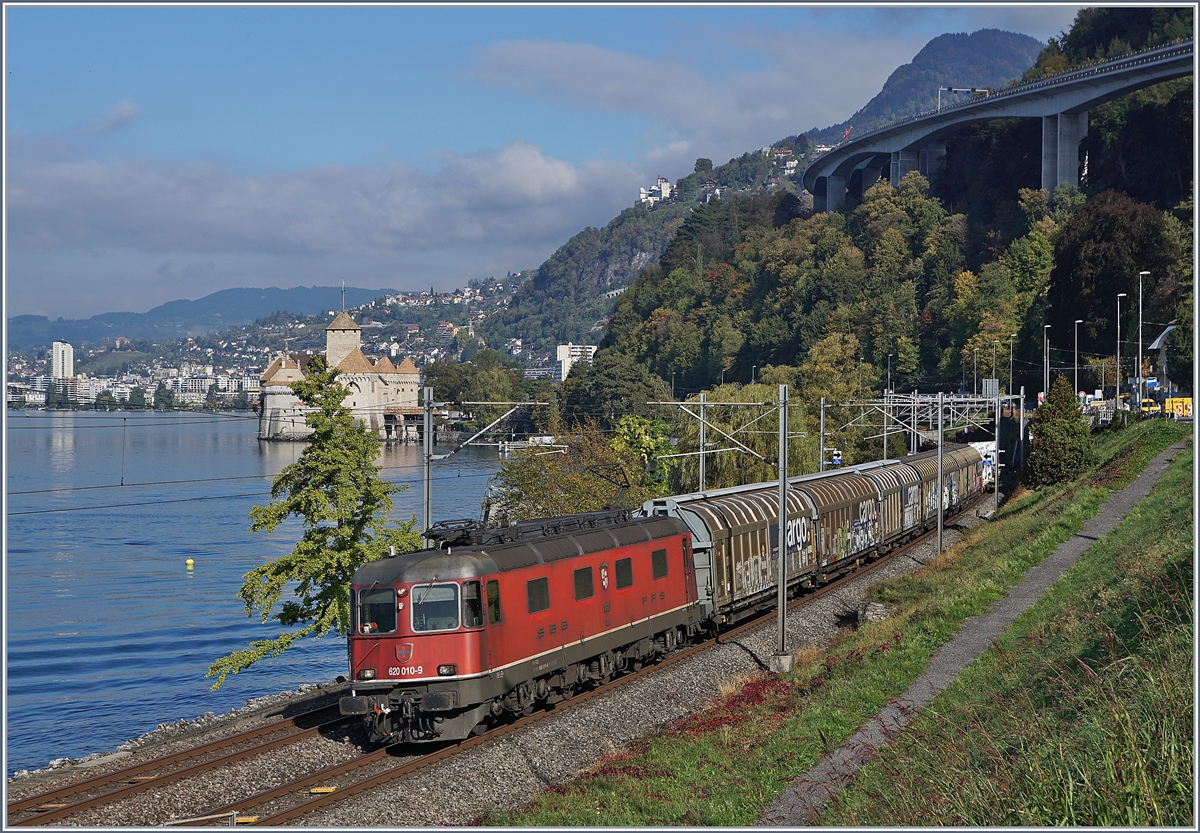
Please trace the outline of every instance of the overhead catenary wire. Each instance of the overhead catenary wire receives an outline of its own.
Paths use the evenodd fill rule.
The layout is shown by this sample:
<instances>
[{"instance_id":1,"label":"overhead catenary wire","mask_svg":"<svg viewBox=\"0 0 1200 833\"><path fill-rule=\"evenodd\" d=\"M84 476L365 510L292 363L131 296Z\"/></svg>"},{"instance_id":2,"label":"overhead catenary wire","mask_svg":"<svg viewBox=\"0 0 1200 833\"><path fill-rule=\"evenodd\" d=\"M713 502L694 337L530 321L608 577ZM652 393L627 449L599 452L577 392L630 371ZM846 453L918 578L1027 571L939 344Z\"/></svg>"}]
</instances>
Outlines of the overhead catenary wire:
<instances>
[{"instance_id":1,"label":"overhead catenary wire","mask_svg":"<svg viewBox=\"0 0 1200 833\"><path fill-rule=\"evenodd\" d=\"M5 516L10 517L23 515L42 514L149 506L205 500L241 499L251 497L270 498L270 492L259 491L258 492L230 495L209 495L196 497L170 498L113 504L65 507L30 510L7 511ZM456 475L442 475L432 478L434 482L478 478L491 478L494 474L485 472L464 474L460 473ZM407 486L412 484L400 483Z\"/></svg>"}]
</instances>

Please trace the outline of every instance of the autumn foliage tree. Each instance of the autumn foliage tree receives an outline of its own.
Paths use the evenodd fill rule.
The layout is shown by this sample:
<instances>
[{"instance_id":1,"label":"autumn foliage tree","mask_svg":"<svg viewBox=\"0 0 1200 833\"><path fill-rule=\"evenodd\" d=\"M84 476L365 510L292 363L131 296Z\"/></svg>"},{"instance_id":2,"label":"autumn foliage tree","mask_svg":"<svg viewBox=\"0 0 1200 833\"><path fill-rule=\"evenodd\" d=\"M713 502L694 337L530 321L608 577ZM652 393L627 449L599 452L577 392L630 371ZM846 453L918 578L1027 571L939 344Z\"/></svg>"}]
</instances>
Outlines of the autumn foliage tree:
<instances>
[{"instance_id":1,"label":"autumn foliage tree","mask_svg":"<svg viewBox=\"0 0 1200 833\"><path fill-rule=\"evenodd\" d=\"M557 439L562 446L555 449L531 447L502 462L493 482L497 513L500 518L512 521L618 508L636 508L649 499L666 494L666 481L659 455L670 453L666 424L634 416L627 416L618 421L615 431L606 433L595 421L586 421Z\"/></svg>"},{"instance_id":2,"label":"autumn foliage tree","mask_svg":"<svg viewBox=\"0 0 1200 833\"><path fill-rule=\"evenodd\" d=\"M403 488L379 477L377 438L356 422L343 402L349 391L337 381L338 370L327 368L319 355L311 360L306 378L289 385L294 393L312 410L306 417L312 435L296 462L284 468L271 484L272 503L251 510L251 531L274 532L286 518L299 518L304 532L291 554L260 565L246 574L239 593L248 616L259 614L263 623L273 620L289 630L273 638L251 641L250 646L213 661L206 675L218 677L212 688L219 689L229 673L236 674L264 658L277 656L302 637L322 637L331 631L343 636L348 633L350 619L349 596L351 580L357 568L384 555L392 545L400 552L413 551L421 546L415 520L400 524L389 524L393 495ZM283 600L285 591L292 587L293 599Z\"/></svg>"}]
</instances>

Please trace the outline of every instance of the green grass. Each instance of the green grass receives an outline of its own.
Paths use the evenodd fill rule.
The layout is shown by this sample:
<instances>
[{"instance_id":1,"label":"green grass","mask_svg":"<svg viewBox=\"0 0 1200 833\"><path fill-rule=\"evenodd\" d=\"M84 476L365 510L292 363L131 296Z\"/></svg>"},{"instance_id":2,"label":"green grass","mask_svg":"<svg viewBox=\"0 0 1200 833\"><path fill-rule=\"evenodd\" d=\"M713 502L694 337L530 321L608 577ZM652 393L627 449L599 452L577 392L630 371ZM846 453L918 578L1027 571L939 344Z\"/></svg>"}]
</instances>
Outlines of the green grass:
<instances>
[{"instance_id":1,"label":"green grass","mask_svg":"<svg viewBox=\"0 0 1200 833\"><path fill-rule=\"evenodd\" d=\"M952 825L1193 826L1193 670L1192 453L1182 454L1155 490L1012 626L1000 641L956 680L889 748L883 751L819 823L830 825Z\"/></svg>"},{"instance_id":2,"label":"green grass","mask_svg":"<svg viewBox=\"0 0 1200 833\"><path fill-rule=\"evenodd\" d=\"M133 351L108 351L93 358L87 362L76 362L76 372L85 372L97 376L110 374L118 370L124 365L145 360L153 357L148 353Z\"/></svg>"},{"instance_id":3,"label":"green grass","mask_svg":"<svg viewBox=\"0 0 1200 833\"><path fill-rule=\"evenodd\" d=\"M1021 494L1004 507L994 522L981 526L919 573L879 585L872 595L896 609L891 618L849 633L825 654L807 652L799 656L795 673L787 675L752 674L706 708L603 759L577 779L547 791L512 813L489 813L478 821L490 825L746 825L754 823L760 809L909 685L923 671L934 651L950 638L965 618L982 612L1093 515L1109 492L1132 479L1149 458L1185 434L1179 426L1159 421L1103 437L1097 452L1103 463L1072 485ZM944 771L940 777L950 784L963 775ZM845 812L864 813L871 808L847 806Z\"/></svg>"}]
</instances>

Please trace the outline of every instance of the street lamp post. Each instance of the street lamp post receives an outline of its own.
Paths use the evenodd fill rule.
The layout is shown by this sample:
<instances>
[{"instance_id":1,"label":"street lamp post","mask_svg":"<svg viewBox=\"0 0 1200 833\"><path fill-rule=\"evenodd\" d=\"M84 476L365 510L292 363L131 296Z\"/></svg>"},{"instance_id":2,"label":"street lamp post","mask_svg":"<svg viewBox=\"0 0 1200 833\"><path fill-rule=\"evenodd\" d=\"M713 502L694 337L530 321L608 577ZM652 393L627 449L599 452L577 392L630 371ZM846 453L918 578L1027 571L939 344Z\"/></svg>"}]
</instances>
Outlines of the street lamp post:
<instances>
[{"instance_id":1,"label":"street lamp post","mask_svg":"<svg viewBox=\"0 0 1200 833\"><path fill-rule=\"evenodd\" d=\"M1074 384L1076 395L1078 396L1079 387L1078 378L1078 324L1082 323L1082 319L1078 319L1074 321L1074 353Z\"/></svg>"},{"instance_id":2,"label":"street lamp post","mask_svg":"<svg viewBox=\"0 0 1200 833\"><path fill-rule=\"evenodd\" d=\"M998 391L998 377L996 365L996 353L998 345L998 339L994 339L993 344L992 371L991 378L997 380L996 385Z\"/></svg>"},{"instance_id":3,"label":"street lamp post","mask_svg":"<svg viewBox=\"0 0 1200 833\"><path fill-rule=\"evenodd\" d=\"M1128 295L1125 293L1119 293L1116 297L1116 310L1117 308L1116 321L1117 338L1116 345L1116 363L1115 388L1114 411L1120 408L1120 346L1121 342L1120 333L1120 299Z\"/></svg>"},{"instance_id":4,"label":"street lamp post","mask_svg":"<svg viewBox=\"0 0 1200 833\"><path fill-rule=\"evenodd\" d=\"M1010 346L1010 374L1008 390L1008 394L1011 395L1013 388L1013 341L1017 336L1017 334L1010 334L1009 338Z\"/></svg>"},{"instance_id":5,"label":"street lamp post","mask_svg":"<svg viewBox=\"0 0 1200 833\"><path fill-rule=\"evenodd\" d=\"M973 348L974 357L973 374L973 396L978 396L978 347Z\"/></svg>"},{"instance_id":6,"label":"street lamp post","mask_svg":"<svg viewBox=\"0 0 1200 833\"><path fill-rule=\"evenodd\" d=\"M1044 366L1043 389L1043 396L1048 397L1049 380L1050 372L1050 365L1048 353L1048 330L1052 327L1048 324L1044 326Z\"/></svg>"},{"instance_id":7,"label":"street lamp post","mask_svg":"<svg viewBox=\"0 0 1200 833\"><path fill-rule=\"evenodd\" d=\"M1143 343L1142 338L1143 293L1142 291L1144 278L1150 274L1149 270L1139 272L1139 336L1138 363L1136 375L1138 384L1137 401L1138 410L1141 411L1141 405L1143 397L1142 356Z\"/></svg>"}]
</instances>

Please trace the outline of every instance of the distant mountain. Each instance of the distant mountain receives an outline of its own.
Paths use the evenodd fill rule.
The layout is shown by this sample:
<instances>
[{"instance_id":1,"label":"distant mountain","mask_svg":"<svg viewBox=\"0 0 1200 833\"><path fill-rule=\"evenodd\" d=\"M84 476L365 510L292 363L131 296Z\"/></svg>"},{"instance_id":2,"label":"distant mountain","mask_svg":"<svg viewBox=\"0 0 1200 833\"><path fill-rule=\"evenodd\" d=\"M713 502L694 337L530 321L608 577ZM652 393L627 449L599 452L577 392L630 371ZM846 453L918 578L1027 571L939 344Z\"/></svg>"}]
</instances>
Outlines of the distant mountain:
<instances>
[{"instance_id":1,"label":"distant mountain","mask_svg":"<svg viewBox=\"0 0 1200 833\"><path fill-rule=\"evenodd\" d=\"M910 63L901 66L892 73L879 93L849 119L837 125L806 132L810 141L831 144L842 141L846 128L853 125L852 136L870 131L900 118L908 117L937 106L939 87L972 88L998 88L1023 75L1035 62L1044 44L1030 36L993 29L983 29L970 34L960 33L944 34L929 41ZM943 103L960 100L964 93L943 94Z\"/></svg>"},{"instance_id":2,"label":"distant mountain","mask_svg":"<svg viewBox=\"0 0 1200 833\"><path fill-rule=\"evenodd\" d=\"M67 341L77 346L86 343L98 343L121 336L131 339L147 339L158 342L194 336L252 322L278 311L285 311L299 315L314 315L324 310L339 309L342 303L342 287L300 287L289 288L239 288L222 290L195 300L178 300L167 302L144 313L117 312L100 314L87 319L70 320L59 318L53 322L45 316L21 315L8 319L8 346L14 350L49 346L54 340ZM347 307L358 306L397 290L345 287L345 303Z\"/></svg>"}]
</instances>

